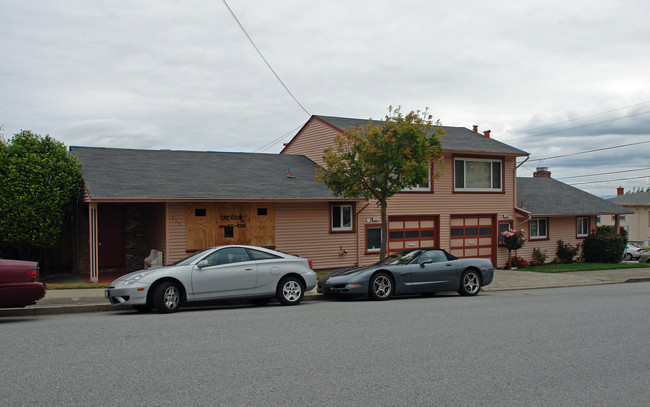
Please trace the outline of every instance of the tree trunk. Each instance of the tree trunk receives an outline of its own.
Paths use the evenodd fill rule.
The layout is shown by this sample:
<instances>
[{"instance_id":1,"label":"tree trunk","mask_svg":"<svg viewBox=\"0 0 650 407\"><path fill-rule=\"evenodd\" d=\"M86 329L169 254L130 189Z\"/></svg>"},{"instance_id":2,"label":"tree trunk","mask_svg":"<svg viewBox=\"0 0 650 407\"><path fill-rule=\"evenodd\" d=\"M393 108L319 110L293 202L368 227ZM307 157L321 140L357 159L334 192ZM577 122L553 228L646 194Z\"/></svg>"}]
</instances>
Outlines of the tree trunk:
<instances>
[{"instance_id":1,"label":"tree trunk","mask_svg":"<svg viewBox=\"0 0 650 407\"><path fill-rule=\"evenodd\" d=\"M380 257L380 261L385 259L387 254L388 233L387 220L387 201L388 200L384 199L379 201L381 221L381 242Z\"/></svg>"}]
</instances>

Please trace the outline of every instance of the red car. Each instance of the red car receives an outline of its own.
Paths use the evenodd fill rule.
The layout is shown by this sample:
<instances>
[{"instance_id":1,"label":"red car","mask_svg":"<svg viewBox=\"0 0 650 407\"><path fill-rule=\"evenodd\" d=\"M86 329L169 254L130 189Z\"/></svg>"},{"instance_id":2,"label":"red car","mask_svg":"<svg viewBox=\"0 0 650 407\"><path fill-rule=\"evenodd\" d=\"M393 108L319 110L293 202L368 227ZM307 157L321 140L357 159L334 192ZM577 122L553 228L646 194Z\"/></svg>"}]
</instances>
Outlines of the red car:
<instances>
[{"instance_id":1,"label":"red car","mask_svg":"<svg viewBox=\"0 0 650 407\"><path fill-rule=\"evenodd\" d=\"M38 281L39 275L39 268L37 262L0 259L0 308L5 308L22 307L33 304L37 301L45 296L45 285Z\"/></svg>"}]
</instances>

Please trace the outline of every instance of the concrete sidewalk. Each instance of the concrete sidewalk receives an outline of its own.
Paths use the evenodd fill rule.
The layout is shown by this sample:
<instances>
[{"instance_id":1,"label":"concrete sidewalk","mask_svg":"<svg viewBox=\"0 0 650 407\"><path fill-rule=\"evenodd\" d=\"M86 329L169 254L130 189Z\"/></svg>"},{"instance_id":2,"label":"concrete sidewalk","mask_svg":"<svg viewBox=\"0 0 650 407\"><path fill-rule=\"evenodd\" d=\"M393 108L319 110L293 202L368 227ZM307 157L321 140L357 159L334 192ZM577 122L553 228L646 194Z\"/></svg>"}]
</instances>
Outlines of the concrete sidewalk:
<instances>
[{"instance_id":1,"label":"concrete sidewalk","mask_svg":"<svg viewBox=\"0 0 650 407\"><path fill-rule=\"evenodd\" d=\"M495 276L493 282L482 290L487 292L549 288L568 287L637 282L650 282L650 268L634 269L602 270L575 272L557 273L553 274L511 270L495 270ZM104 289L72 289L68 290L48 290L45 297L33 305L22 308L10 308L0 309L0 317L49 315L71 313L112 311L129 309L126 307L112 307L104 297ZM317 301L325 297L313 290L305 293L304 301Z\"/></svg>"}]
</instances>

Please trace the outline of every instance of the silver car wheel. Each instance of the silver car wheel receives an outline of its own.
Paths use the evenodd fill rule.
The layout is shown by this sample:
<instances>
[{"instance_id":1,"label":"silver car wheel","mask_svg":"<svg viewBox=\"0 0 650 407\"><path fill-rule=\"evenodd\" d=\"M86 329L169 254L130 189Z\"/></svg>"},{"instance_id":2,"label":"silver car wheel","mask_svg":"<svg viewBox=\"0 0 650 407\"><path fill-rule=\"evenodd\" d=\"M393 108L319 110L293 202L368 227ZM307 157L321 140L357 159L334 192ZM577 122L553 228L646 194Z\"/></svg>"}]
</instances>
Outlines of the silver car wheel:
<instances>
[{"instance_id":1,"label":"silver car wheel","mask_svg":"<svg viewBox=\"0 0 650 407\"><path fill-rule=\"evenodd\" d=\"M371 281L371 297L376 300L384 300L389 299L392 294L392 281L388 275L382 273L375 276Z\"/></svg>"},{"instance_id":2,"label":"silver car wheel","mask_svg":"<svg viewBox=\"0 0 650 407\"><path fill-rule=\"evenodd\" d=\"M293 276L289 276L282 279L278 287L276 296L278 300L284 305L294 305L298 304L302 301L304 294L304 287L301 281L297 277Z\"/></svg>"},{"instance_id":3,"label":"silver car wheel","mask_svg":"<svg viewBox=\"0 0 650 407\"><path fill-rule=\"evenodd\" d=\"M468 296L472 296L477 295L481 288L481 282L480 277L477 272L473 270L470 270L463 273L461 280L461 284L460 288L458 292L462 295Z\"/></svg>"},{"instance_id":4,"label":"silver car wheel","mask_svg":"<svg viewBox=\"0 0 650 407\"><path fill-rule=\"evenodd\" d=\"M160 313L167 313L176 312L180 307L182 300L182 292L178 284L170 281L163 282L155 286L152 299L153 300L152 304Z\"/></svg>"},{"instance_id":5,"label":"silver car wheel","mask_svg":"<svg viewBox=\"0 0 650 407\"><path fill-rule=\"evenodd\" d=\"M165 307L170 310L177 308L180 301L180 295L178 290L174 285L167 287L163 295L164 299Z\"/></svg>"},{"instance_id":6,"label":"silver car wheel","mask_svg":"<svg viewBox=\"0 0 650 407\"><path fill-rule=\"evenodd\" d=\"M293 302L297 300L300 296L302 292L301 286L295 281L291 280L286 282L283 287L283 295L288 301Z\"/></svg>"}]
</instances>

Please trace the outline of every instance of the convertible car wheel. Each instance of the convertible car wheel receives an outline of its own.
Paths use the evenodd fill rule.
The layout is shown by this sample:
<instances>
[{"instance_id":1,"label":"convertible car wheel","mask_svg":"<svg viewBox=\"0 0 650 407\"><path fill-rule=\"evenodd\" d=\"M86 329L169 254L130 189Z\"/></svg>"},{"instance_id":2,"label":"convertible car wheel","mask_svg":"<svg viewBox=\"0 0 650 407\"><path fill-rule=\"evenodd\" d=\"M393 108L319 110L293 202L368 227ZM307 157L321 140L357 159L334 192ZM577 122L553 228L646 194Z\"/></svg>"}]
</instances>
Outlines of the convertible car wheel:
<instances>
[{"instance_id":1,"label":"convertible car wheel","mask_svg":"<svg viewBox=\"0 0 650 407\"><path fill-rule=\"evenodd\" d=\"M393 292L393 284L391 279L388 274L384 273L378 273L373 276L370 281L370 288L369 293L370 297L374 300L388 300L391 296Z\"/></svg>"},{"instance_id":2,"label":"convertible car wheel","mask_svg":"<svg viewBox=\"0 0 650 407\"><path fill-rule=\"evenodd\" d=\"M304 295L304 288L301 281L295 277L286 277L280 281L277 291L276 295L279 302L284 305L295 305L299 304L302 300Z\"/></svg>"},{"instance_id":3,"label":"convertible car wheel","mask_svg":"<svg viewBox=\"0 0 650 407\"><path fill-rule=\"evenodd\" d=\"M460 295L469 296L473 296L477 295L481 288L481 280L479 275L477 271L473 270L469 270L464 272L461 278L460 286L458 292Z\"/></svg>"},{"instance_id":4,"label":"convertible car wheel","mask_svg":"<svg viewBox=\"0 0 650 407\"><path fill-rule=\"evenodd\" d=\"M154 294L154 303L157 310L162 313L169 313L177 311L181 301L181 294L180 290L176 284L172 282L164 282L156 287Z\"/></svg>"}]
</instances>

